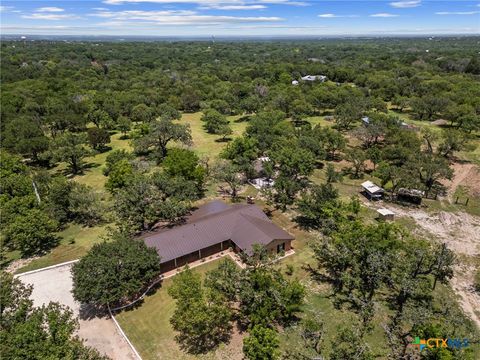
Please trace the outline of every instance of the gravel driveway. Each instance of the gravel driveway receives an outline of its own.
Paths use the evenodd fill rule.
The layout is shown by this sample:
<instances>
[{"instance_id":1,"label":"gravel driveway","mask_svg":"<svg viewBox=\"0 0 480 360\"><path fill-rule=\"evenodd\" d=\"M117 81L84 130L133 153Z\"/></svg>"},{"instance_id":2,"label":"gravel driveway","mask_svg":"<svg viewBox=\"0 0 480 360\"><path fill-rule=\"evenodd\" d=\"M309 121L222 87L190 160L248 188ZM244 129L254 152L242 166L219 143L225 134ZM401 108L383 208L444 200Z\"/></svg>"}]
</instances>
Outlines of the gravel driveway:
<instances>
[{"instance_id":1,"label":"gravel driveway","mask_svg":"<svg viewBox=\"0 0 480 360\"><path fill-rule=\"evenodd\" d=\"M108 316L101 317L85 316L85 314L90 315L79 303L74 300L71 293L72 285L71 273L70 272L72 264L70 263L58 267L48 268L44 270L28 273L18 275L18 278L24 283L33 285L32 299L37 307L52 301L57 302L69 306L73 311L75 316L79 317L80 328L78 332L79 337L83 338L89 346L93 347L115 360L137 360L137 358L126 341L119 332L112 319ZM79 316L82 312L83 316Z\"/></svg>"}]
</instances>

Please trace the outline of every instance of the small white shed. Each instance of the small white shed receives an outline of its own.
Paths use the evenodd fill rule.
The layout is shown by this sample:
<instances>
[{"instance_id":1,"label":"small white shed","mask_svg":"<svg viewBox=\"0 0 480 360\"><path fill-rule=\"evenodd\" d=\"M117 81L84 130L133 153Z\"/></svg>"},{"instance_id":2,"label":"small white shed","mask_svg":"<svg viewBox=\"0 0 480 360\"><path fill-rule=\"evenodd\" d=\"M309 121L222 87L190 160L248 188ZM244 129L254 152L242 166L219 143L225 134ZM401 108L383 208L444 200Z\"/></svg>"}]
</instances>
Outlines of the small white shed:
<instances>
[{"instance_id":1,"label":"small white shed","mask_svg":"<svg viewBox=\"0 0 480 360\"><path fill-rule=\"evenodd\" d=\"M385 208L380 208L382 209L378 209L377 212L379 214L378 218L381 220L389 220L393 221L395 213L394 212L390 210Z\"/></svg>"}]
</instances>

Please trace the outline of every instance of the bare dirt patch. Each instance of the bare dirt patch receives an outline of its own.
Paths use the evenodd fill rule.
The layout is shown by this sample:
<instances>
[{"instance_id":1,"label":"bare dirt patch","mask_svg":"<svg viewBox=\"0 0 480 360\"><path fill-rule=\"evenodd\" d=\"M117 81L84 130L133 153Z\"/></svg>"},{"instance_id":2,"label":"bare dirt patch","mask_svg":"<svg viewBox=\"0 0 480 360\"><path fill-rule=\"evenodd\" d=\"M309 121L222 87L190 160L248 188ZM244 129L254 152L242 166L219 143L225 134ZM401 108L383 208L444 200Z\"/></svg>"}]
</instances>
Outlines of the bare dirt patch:
<instances>
[{"instance_id":1,"label":"bare dirt patch","mask_svg":"<svg viewBox=\"0 0 480 360\"><path fill-rule=\"evenodd\" d=\"M72 263L66 265L32 273L19 274L18 277L24 283L33 285L32 299L37 307L50 302L58 302L71 308L75 316L79 316L84 310L79 303L74 300L71 293L72 285L71 273L70 272ZM87 318L79 319L80 328L77 335L85 340L87 345L91 346L115 360L135 360L137 359L125 340L117 330L111 318L107 316L101 317L96 317L88 316Z\"/></svg>"},{"instance_id":2,"label":"bare dirt patch","mask_svg":"<svg viewBox=\"0 0 480 360\"><path fill-rule=\"evenodd\" d=\"M472 264L476 261L470 261L480 257L480 220L478 217L462 212L453 213L441 211L437 213L428 213L423 210L414 208L406 208L382 202L378 204L367 203L367 206L376 208L383 207L387 208L395 212L397 216L404 217L408 217L414 220L419 227L419 235L431 237L440 242L446 243L449 248L462 258L454 270L454 276L451 280L451 286L459 298L459 302L463 310L473 321L480 329L480 315L476 312L480 307L480 295L473 288L473 277L477 268Z\"/></svg>"},{"instance_id":3,"label":"bare dirt patch","mask_svg":"<svg viewBox=\"0 0 480 360\"><path fill-rule=\"evenodd\" d=\"M454 163L451 167L454 171L454 175L452 179L453 180L441 182L448 188L448 197L451 203L458 186L463 186L467 188L470 196L475 197L480 197L480 168L473 164L467 163Z\"/></svg>"}]
</instances>

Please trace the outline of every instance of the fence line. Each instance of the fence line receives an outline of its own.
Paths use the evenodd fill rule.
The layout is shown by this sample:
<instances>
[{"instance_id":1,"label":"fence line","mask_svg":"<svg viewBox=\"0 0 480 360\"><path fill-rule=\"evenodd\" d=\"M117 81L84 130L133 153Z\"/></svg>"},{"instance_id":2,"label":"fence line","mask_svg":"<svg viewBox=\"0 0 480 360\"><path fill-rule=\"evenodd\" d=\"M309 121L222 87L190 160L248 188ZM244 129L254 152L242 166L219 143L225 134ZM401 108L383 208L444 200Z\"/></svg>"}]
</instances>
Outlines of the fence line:
<instances>
[{"instance_id":1,"label":"fence line","mask_svg":"<svg viewBox=\"0 0 480 360\"><path fill-rule=\"evenodd\" d=\"M110 309L110 307L108 307L108 309L110 316L117 328L117 329L130 347L133 352L135 355L139 360L143 360L139 353L138 352L128 338L124 332L121 327L112 313Z\"/></svg>"},{"instance_id":2,"label":"fence line","mask_svg":"<svg viewBox=\"0 0 480 360\"><path fill-rule=\"evenodd\" d=\"M77 260L68 261L63 263L57 264L42 268L25 272L16 274L14 274L14 277L18 277L44 271L60 267L72 264L79 261L81 259L75 259Z\"/></svg>"}]
</instances>

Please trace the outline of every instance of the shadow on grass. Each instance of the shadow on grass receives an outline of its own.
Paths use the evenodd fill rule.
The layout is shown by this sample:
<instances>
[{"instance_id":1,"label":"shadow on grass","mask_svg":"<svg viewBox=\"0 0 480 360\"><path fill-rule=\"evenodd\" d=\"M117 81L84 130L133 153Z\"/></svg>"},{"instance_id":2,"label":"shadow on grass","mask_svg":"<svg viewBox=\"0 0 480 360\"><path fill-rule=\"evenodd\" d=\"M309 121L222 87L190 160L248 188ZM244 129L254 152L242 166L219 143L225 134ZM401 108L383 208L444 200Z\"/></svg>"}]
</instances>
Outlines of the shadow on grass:
<instances>
[{"instance_id":1,"label":"shadow on grass","mask_svg":"<svg viewBox=\"0 0 480 360\"><path fill-rule=\"evenodd\" d=\"M252 116L250 115L245 115L247 116L243 116L235 120L234 119L234 123L238 123L247 122L251 120Z\"/></svg>"},{"instance_id":2,"label":"shadow on grass","mask_svg":"<svg viewBox=\"0 0 480 360\"><path fill-rule=\"evenodd\" d=\"M229 142L233 139L230 137L226 137L224 138L220 138L215 140L216 143L224 143Z\"/></svg>"}]
</instances>

